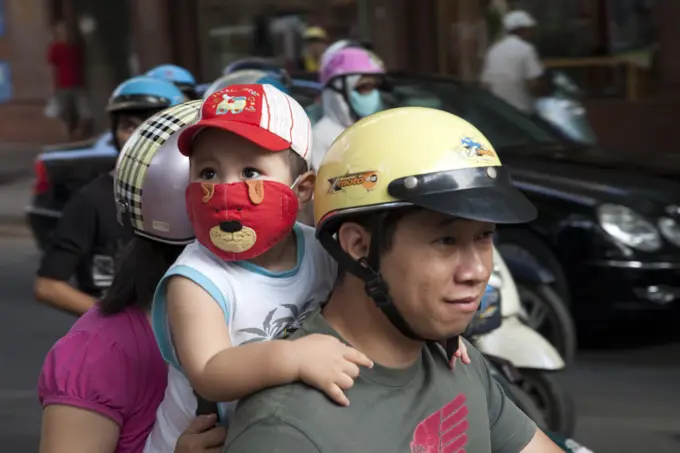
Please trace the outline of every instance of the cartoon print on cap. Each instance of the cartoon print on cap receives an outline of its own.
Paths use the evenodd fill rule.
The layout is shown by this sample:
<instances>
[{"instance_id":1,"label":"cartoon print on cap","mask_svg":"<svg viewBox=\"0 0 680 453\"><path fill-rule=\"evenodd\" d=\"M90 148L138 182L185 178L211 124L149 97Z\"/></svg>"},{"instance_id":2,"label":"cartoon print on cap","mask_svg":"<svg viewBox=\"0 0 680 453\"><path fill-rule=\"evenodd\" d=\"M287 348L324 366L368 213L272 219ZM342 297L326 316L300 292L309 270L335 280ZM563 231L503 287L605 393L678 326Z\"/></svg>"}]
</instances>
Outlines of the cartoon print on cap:
<instances>
[{"instance_id":1,"label":"cartoon print on cap","mask_svg":"<svg viewBox=\"0 0 680 453\"><path fill-rule=\"evenodd\" d=\"M236 96L232 97L227 94L223 94L222 97L223 99L217 104L215 114L220 115L231 113L236 115L242 113L245 109L247 105L247 97L243 96Z\"/></svg>"}]
</instances>

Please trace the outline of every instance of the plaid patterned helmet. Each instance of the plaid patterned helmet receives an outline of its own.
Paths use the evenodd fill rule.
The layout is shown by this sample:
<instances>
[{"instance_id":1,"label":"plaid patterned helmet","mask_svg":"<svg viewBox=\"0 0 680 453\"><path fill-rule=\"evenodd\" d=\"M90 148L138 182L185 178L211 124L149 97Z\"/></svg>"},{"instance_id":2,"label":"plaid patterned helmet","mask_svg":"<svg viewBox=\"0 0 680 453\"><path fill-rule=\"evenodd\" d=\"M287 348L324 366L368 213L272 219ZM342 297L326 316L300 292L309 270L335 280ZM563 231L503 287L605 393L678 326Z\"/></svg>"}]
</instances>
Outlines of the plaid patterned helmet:
<instances>
[{"instance_id":1,"label":"plaid patterned helmet","mask_svg":"<svg viewBox=\"0 0 680 453\"><path fill-rule=\"evenodd\" d=\"M197 100L175 106L153 115L138 127L119 155L114 174L114 189L118 219L125 226L130 225L135 234L157 241L172 244L186 244L193 240L193 230L186 213L185 198L185 189L189 182L189 159L177 150L178 131L188 124L194 122L203 101Z\"/></svg>"}]
</instances>

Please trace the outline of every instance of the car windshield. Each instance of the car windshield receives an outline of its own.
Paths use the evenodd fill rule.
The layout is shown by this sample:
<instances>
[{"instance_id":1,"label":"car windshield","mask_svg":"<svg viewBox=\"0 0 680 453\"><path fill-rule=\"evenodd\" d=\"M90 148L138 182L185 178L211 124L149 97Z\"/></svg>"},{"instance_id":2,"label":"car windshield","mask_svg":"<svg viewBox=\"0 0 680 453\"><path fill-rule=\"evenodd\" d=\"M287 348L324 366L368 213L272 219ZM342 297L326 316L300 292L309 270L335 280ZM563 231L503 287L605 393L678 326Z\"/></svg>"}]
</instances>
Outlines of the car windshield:
<instances>
[{"instance_id":1,"label":"car windshield","mask_svg":"<svg viewBox=\"0 0 680 453\"><path fill-rule=\"evenodd\" d=\"M392 79L393 90L385 95L386 105L390 107L417 106L441 109L455 114L465 119L480 129L480 130L496 148L547 146L564 144L563 139L546 124L525 115L495 96L482 89L458 84L452 81L429 79L419 79L396 77Z\"/></svg>"}]
</instances>

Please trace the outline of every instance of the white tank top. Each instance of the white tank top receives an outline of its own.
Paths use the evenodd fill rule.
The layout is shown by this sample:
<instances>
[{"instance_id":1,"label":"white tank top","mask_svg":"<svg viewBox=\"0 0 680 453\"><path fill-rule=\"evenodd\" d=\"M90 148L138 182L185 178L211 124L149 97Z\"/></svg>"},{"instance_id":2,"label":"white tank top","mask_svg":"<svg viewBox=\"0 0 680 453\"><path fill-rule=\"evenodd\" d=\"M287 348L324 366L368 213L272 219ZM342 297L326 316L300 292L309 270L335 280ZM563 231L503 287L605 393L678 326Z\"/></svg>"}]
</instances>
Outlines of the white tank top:
<instances>
[{"instance_id":1,"label":"white tank top","mask_svg":"<svg viewBox=\"0 0 680 453\"><path fill-rule=\"evenodd\" d=\"M294 228L297 240L298 259L296 268L284 272L274 273L246 262L224 262L197 242L188 245L160 282L153 301L152 316L154 332L164 359L171 364L168 376L168 386L163 400L157 411L156 423L147 440L144 452L150 453L170 453L174 450L177 439L195 417L197 402L191 386L181 371L170 337L166 309L165 284L170 276L179 275L190 279L207 291L220 306L230 329L231 342L235 346L274 339L286 329L295 329L304 318L328 298L336 277L337 265L316 240L313 228L298 224ZM227 423L236 403L219 403L221 419Z\"/></svg>"}]
</instances>

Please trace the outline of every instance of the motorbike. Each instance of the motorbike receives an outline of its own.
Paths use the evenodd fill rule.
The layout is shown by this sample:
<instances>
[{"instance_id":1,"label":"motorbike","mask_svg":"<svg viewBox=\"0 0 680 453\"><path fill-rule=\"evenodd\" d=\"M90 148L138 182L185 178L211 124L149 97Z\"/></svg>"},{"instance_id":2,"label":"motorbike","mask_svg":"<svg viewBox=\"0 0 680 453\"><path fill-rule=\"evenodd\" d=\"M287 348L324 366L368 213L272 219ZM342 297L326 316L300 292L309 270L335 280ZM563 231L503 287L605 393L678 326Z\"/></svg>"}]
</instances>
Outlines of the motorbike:
<instances>
[{"instance_id":1,"label":"motorbike","mask_svg":"<svg viewBox=\"0 0 680 453\"><path fill-rule=\"evenodd\" d=\"M486 355L485 357L491 365L491 373L493 378L500 384L507 396L533 420L539 428L544 432L564 451L570 453L593 453L591 450L567 436L551 431L547 428L547 423L540 409L536 405L529 395L524 392L519 385L521 381L522 377L521 373L517 370L511 362L494 356Z\"/></svg>"},{"instance_id":2,"label":"motorbike","mask_svg":"<svg viewBox=\"0 0 680 453\"><path fill-rule=\"evenodd\" d=\"M552 70L548 77L551 83L552 89L549 96L538 98L535 102L535 108L537 115L560 131L568 138L576 142L588 145L596 144L597 138L588 120L586 110L582 102L584 96L582 91L564 72Z\"/></svg>"},{"instance_id":3,"label":"motorbike","mask_svg":"<svg viewBox=\"0 0 680 453\"><path fill-rule=\"evenodd\" d=\"M517 387L527 394L539 409L546 423L547 428L554 432L567 436L572 435L575 425L575 411L572 397L560 384L554 376L565 368L566 364L555 347L539 333L524 323L523 319L525 315L521 305L516 285L509 270L499 252L494 247L494 271L488 285L497 288L499 296L497 304L491 298L488 286L480 311L465 334L480 352L489 357L493 356L511 363L518 372ZM527 412L535 409L520 407Z\"/></svg>"},{"instance_id":4,"label":"motorbike","mask_svg":"<svg viewBox=\"0 0 680 453\"><path fill-rule=\"evenodd\" d=\"M529 254L526 250L511 243L497 245L498 249L516 285L523 311L521 317L524 323L544 336L556 348L567 365L572 364L576 353L577 345L577 336L574 320L565 302L553 288L556 278L552 272L540 264L533 255Z\"/></svg>"}]
</instances>

